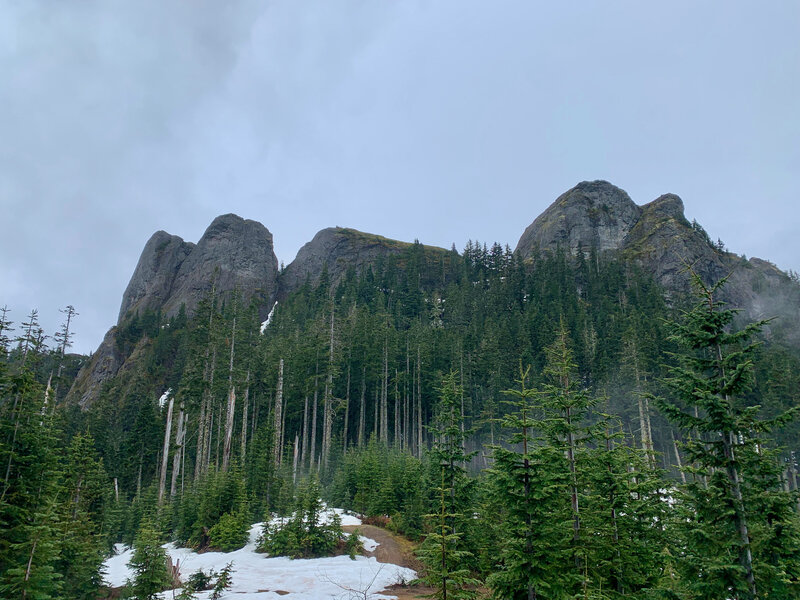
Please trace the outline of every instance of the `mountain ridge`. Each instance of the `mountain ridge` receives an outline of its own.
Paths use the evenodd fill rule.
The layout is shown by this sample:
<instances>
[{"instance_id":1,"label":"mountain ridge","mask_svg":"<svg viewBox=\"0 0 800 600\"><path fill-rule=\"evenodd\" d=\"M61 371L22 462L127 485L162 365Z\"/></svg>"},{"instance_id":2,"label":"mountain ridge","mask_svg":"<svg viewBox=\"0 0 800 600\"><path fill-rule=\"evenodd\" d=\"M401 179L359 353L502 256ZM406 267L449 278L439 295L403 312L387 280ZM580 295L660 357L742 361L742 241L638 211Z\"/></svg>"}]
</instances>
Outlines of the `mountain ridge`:
<instances>
[{"instance_id":1,"label":"mountain ridge","mask_svg":"<svg viewBox=\"0 0 800 600\"><path fill-rule=\"evenodd\" d=\"M800 328L792 324L800 304L800 286L772 263L755 257L748 260L714 245L700 226L685 219L683 202L676 194L665 194L644 205L637 205L624 190L604 180L580 182L559 197L524 230L514 252L525 261L535 260L539 254L566 247L572 252L614 252L648 270L669 295L689 292L689 266L709 281L728 276L724 300L741 308L745 319L753 320L776 316L783 318L789 342L800 347ZM159 230L147 241L121 302L118 325L138 311L156 311L167 317L176 315L183 306L190 316L201 298L212 290L222 298L238 292L244 301L254 300L265 316L276 300L287 297L307 281L315 285L326 272L332 288L352 269L358 272L418 244L395 240L349 228L332 227L321 230L299 250L293 262L279 271L271 233L263 224L228 213L215 218L196 244ZM68 397L84 407L88 406L104 381L114 376L126 363L115 347L115 329L111 328L89 363L82 369ZM419 244L420 250L429 261L447 260L453 251Z\"/></svg>"}]
</instances>

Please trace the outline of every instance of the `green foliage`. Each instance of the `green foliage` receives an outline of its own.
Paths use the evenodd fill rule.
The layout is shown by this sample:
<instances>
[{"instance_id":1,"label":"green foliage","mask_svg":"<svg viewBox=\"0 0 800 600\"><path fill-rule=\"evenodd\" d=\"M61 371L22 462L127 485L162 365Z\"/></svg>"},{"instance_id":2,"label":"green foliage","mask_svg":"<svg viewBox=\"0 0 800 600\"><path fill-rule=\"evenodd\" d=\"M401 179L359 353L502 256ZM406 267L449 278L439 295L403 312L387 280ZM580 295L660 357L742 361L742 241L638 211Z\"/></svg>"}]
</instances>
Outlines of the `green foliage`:
<instances>
[{"instance_id":1,"label":"green foliage","mask_svg":"<svg viewBox=\"0 0 800 600\"><path fill-rule=\"evenodd\" d=\"M472 519L466 518L463 510L469 506L471 486L463 466L470 457L464 450L466 434L463 428L463 416L455 409L461 390L456 381L456 372L451 372L443 378L440 390L440 404L435 426L431 428L435 441L430 452L432 466L436 465L440 474L440 483L435 489L438 513L428 515L429 531L423 543L418 550L418 555L425 566L425 575L419 579L434 588L433 598L442 599L475 598L475 588L479 583L471 574L468 565L473 564L474 554L464 546L464 531L469 529Z\"/></svg>"},{"instance_id":2,"label":"green foliage","mask_svg":"<svg viewBox=\"0 0 800 600\"><path fill-rule=\"evenodd\" d=\"M210 600L219 600L224 592L230 588L232 584L232 573L233 563L230 562L217 574L217 578L210 596Z\"/></svg>"},{"instance_id":3,"label":"green foliage","mask_svg":"<svg viewBox=\"0 0 800 600\"><path fill-rule=\"evenodd\" d=\"M348 450L337 472L329 492L329 499L334 505L354 510L366 517L391 516L389 525L393 530L412 538L418 537L422 531L422 516L425 511L426 482L423 462L406 452L380 444L372 439L363 449L355 448Z\"/></svg>"},{"instance_id":4,"label":"green foliage","mask_svg":"<svg viewBox=\"0 0 800 600\"><path fill-rule=\"evenodd\" d=\"M225 552L229 552L243 547L247 543L249 528L249 521L246 517L246 513L239 512L237 513L226 513L221 516L217 524L212 527L208 533L209 539L209 548Z\"/></svg>"},{"instance_id":5,"label":"green foliage","mask_svg":"<svg viewBox=\"0 0 800 600\"><path fill-rule=\"evenodd\" d=\"M246 543L249 517L244 479L238 469L225 472L212 471L184 493L176 510L175 538L181 543L197 549L231 547L241 547Z\"/></svg>"},{"instance_id":6,"label":"green foliage","mask_svg":"<svg viewBox=\"0 0 800 600\"><path fill-rule=\"evenodd\" d=\"M318 482L310 478L298 487L294 515L264 525L262 536L258 550L274 556L288 556L292 558L308 558L333 555L338 548L343 535L340 516L335 515L329 523L323 523L321 517L323 506Z\"/></svg>"},{"instance_id":7,"label":"green foliage","mask_svg":"<svg viewBox=\"0 0 800 600\"><path fill-rule=\"evenodd\" d=\"M703 599L725 597L739 599L800 597L800 575L797 558L800 545L797 513L791 508L796 501L795 495L784 491L775 453L766 449L764 434L794 416L791 410L768 421L759 416L759 406L749 406L742 401L753 383L753 362L756 346L751 340L765 322L752 323L739 330L732 329L735 312L717 301L717 293L725 283L724 279L708 287L693 273L698 302L679 322L672 323L672 338L681 349L665 383L673 393L670 398L658 400L659 409L691 439L685 446L690 480L680 492L676 528L681 548L675 561L683 583L680 589L685 597Z\"/></svg>"},{"instance_id":8,"label":"green foliage","mask_svg":"<svg viewBox=\"0 0 800 600\"><path fill-rule=\"evenodd\" d=\"M359 531L357 528L347 536L345 540L344 550L352 560L355 560L356 555L364 551L363 543L360 538Z\"/></svg>"},{"instance_id":9,"label":"green foliage","mask_svg":"<svg viewBox=\"0 0 800 600\"><path fill-rule=\"evenodd\" d=\"M152 524L145 522L140 528L135 539L133 549L133 555L128 565L133 572L133 578L129 581L128 586L134 598L138 600L155 600L158 593L167 588L171 582L171 577L167 569L166 552L161 546L160 536Z\"/></svg>"}]
</instances>

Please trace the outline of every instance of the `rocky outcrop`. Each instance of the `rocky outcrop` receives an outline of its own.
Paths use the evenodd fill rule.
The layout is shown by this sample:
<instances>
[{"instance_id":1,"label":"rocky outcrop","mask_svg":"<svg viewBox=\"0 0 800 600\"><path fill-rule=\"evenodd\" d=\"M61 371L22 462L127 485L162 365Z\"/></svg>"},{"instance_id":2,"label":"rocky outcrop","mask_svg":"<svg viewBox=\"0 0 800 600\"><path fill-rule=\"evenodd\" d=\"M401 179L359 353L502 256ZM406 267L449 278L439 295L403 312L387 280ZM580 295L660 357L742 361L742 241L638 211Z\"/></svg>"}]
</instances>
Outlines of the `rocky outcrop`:
<instances>
[{"instance_id":1,"label":"rocky outcrop","mask_svg":"<svg viewBox=\"0 0 800 600\"><path fill-rule=\"evenodd\" d=\"M159 310L167 317L175 315L184 304L189 315L193 312L201 298L214 287L219 295L226 296L237 290L245 302L254 298L266 307L277 293L278 262L274 253L272 234L260 223L231 214L216 217L196 245L161 231L153 235L146 245L123 297L120 310L119 321L131 312L147 310Z\"/></svg>"},{"instance_id":2,"label":"rocky outcrop","mask_svg":"<svg viewBox=\"0 0 800 600\"><path fill-rule=\"evenodd\" d=\"M683 201L675 194L666 194L643 206L637 206L624 191L605 181L581 182L561 196L525 230L515 250L528 260L541 251L552 251L559 247L568 248L574 253L578 247L617 252L624 258L637 263L652 274L668 293L689 293L690 287L689 266L708 283L728 276L728 283L723 289L723 299L731 305L742 309L742 317L747 320L778 317L767 332L779 332L789 343L800 344L800 328L796 325L800 301L800 287L787 275L768 262L755 258L749 260L716 247L701 228L685 219Z\"/></svg>"},{"instance_id":3,"label":"rocky outcrop","mask_svg":"<svg viewBox=\"0 0 800 600\"><path fill-rule=\"evenodd\" d=\"M317 284L326 268L332 286L336 285L351 267L360 273L366 266L375 265L379 259L399 254L415 245L347 228L334 227L321 230L313 238L300 249L294 261L284 269L279 278L279 296L284 297L304 284L307 280L312 284ZM442 248L420 245L424 255L429 257L449 255L448 251Z\"/></svg>"},{"instance_id":4,"label":"rocky outcrop","mask_svg":"<svg viewBox=\"0 0 800 600\"><path fill-rule=\"evenodd\" d=\"M187 243L181 238L159 230L146 243L134 272L124 293L119 313L118 324L130 312L161 309L170 298L174 280L182 264L196 246L191 243Z\"/></svg>"},{"instance_id":5,"label":"rocky outcrop","mask_svg":"<svg viewBox=\"0 0 800 600\"><path fill-rule=\"evenodd\" d=\"M199 302L213 288L217 298L225 299L237 292L245 303L254 300L261 305L263 314L267 313L277 294L278 261L274 253L272 234L260 223L231 214L216 217L196 245L162 231L155 233L146 244L122 299L119 316L118 325L130 315L148 310L159 311L167 318L177 314L183 305L188 315L192 314ZM89 406L100 390L104 382L116 376L135 360L135 355L123 356L117 344L116 327L112 327L89 362L79 373L68 395L68 401L78 402L82 407Z\"/></svg>"},{"instance_id":6,"label":"rocky outcrop","mask_svg":"<svg viewBox=\"0 0 800 600\"><path fill-rule=\"evenodd\" d=\"M528 257L538 249L544 250L552 249L559 245L574 251L579 244L586 248L593 246L600 250L618 249L640 217L642 209L633 202L625 191L605 181L593 181L581 183L563 194L526 229L519 241L516 251Z\"/></svg>"},{"instance_id":7,"label":"rocky outcrop","mask_svg":"<svg viewBox=\"0 0 800 600\"><path fill-rule=\"evenodd\" d=\"M67 402L78 402L81 407L86 407L99 393L104 382L116 376L125 360L119 351L116 341L117 327L112 327L107 333L97 350L79 372L67 396Z\"/></svg>"}]
</instances>

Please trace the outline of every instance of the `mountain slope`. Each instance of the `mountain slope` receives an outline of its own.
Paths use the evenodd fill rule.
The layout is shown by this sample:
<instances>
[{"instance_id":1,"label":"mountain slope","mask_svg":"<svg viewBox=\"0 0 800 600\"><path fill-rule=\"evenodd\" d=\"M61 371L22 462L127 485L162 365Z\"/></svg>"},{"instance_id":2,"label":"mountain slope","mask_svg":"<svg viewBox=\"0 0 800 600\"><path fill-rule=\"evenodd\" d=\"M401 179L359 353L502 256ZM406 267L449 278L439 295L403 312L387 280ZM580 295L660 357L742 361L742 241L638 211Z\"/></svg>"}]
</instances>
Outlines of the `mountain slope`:
<instances>
[{"instance_id":1,"label":"mountain slope","mask_svg":"<svg viewBox=\"0 0 800 600\"><path fill-rule=\"evenodd\" d=\"M670 295L689 293L689 266L709 282L729 276L728 284L724 290L724 300L742 310L744 319L753 320L777 317L768 332L782 335L792 345L800 345L800 329L796 322L800 305L800 286L771 263L757 258L747 260L712 243L702 227L685 219L683 201L675 194L666 194L643 206L637 206L623 190L605 181L581 182L562 195L527 228L518 242L516 250L523 258L532 259L540 252L554 250L559 247L569 248L574 254L580 246L586 253L593 249L619 252L623 258L635 262L651 273Z\"/></svg>"}]
</instances>

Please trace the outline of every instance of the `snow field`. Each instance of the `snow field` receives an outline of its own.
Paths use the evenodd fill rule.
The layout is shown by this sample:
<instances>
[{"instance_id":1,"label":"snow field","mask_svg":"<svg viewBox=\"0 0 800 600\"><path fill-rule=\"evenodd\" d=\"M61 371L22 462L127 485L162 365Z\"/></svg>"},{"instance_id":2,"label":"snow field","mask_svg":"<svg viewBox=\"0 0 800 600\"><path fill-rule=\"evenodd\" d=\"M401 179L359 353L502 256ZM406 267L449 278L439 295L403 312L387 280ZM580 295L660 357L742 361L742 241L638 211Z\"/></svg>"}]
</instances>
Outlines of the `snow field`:
<instances>
[{"instance_id":1,"label":"snow field","mask_svg":"<svg viewBox=\"0 0 800 600\"><path fill-rule=\"evenodd\" d=\"M255 552L257 538L261 533L263 523L256 523L250 529L248 542L243 548L229 553L217 552L196 553L188 548L177 548L173 543L163 545L184 579L197 569L219 571L229 562L233 562L232 587L222 597L240 600L312 600L332 598L344 600L355 597L353 592L369 591L369 598L393 598L378 592L394 584L417 578L413 570L395 565L380 563L371 557L358 556L353 561L347 556L330 557L315 559L290 559L286 557L271 557ZM106 573L104 580L112 587L121 587L132 574L127 565L133 554L132 549L118 546L118 554L105 561ZM323 520L327 522L335 511L341 516L343 525L361 525L361 520L336 508L323 512ZM366 550L372 551L379 545L375 540L360 536ZM167 600L173 598L173 589L162 593L161 597ZM207 600L211 591L197 593L198 599ZM176 597L180 590L174 590Z\"/></svg>"}]
</instances>

